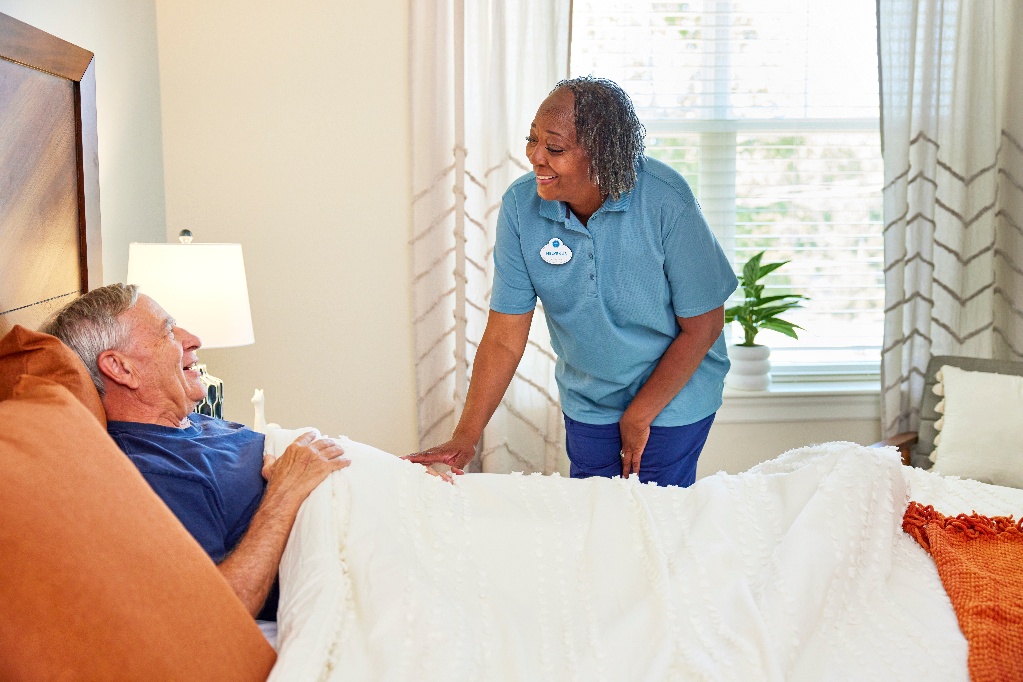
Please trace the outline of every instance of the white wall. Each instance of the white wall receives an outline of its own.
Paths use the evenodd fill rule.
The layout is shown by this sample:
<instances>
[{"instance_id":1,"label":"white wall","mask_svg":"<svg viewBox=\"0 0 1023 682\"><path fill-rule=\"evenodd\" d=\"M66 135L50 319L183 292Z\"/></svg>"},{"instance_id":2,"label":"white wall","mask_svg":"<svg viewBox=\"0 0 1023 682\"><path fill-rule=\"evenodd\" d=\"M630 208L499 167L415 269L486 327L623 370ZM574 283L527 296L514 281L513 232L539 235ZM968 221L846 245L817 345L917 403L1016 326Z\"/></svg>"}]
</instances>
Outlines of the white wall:
<instances>
[{"instance_id":1,"label":"white wall","mask_svg":"<svg viewBox=\"0 0 1023 682\"><path fill-rule=\"evenodd\" d=\"M157 0L168 236L189 227L201 242L241 242L246 262L256 343L248 347L207 351L202 355L211 372L226 380L226 417L251 424L249 398L256 386L266 390L267 418L287 426L313 425L331 434L342 433L396 453L412 452L416 445L412 349L409 233L410 170L406 0L269 2L244 0Z\"/></svg>"},{"instance_id":2,"label":"white wall","mask_svg":"<svg viewBox=\"0 0 1023 682\"><path fill-rule=\"evenodd\" d=\"M126 273L128 244L132 241L162 241L165 235L163 171L159 84L154 0L104 0L93 2L78 0L0 0L1 12L95 53L102 237L103 243L103 276L105 283L123 281Z\"/></svg>"},{"instance_id":3,"label":"white wall","mask_svg":"<svg viewBox=\"0 0 1023 682\"><path fill-rule=\"evenodd\" d=\"M697 478L723 471L730 473L738 473L796 447L832 441L848 441L868 445L880 441L880 419L842 419L815 421L801 421L796 417L791 421L736 423L714 423L698 465Z\"/></svg>"}]
</instances>

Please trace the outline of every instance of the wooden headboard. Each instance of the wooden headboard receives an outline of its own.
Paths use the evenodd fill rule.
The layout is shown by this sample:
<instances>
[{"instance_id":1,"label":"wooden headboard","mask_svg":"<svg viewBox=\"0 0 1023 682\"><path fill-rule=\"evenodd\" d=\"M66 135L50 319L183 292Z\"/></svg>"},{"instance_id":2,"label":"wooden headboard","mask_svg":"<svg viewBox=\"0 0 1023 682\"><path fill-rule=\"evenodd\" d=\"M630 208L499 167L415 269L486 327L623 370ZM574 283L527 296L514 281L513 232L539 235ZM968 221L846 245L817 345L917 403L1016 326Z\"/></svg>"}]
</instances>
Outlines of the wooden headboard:
<instances>
[{"instance_id":1,"label":"wooden headboard","mask_svg":"<svg viewBox=\"0 0 1023 682\"><path fill-rule=\"evenodd\" d=\"M0 13L0 336L17 323L34 329L51 311L102 283L94 60L90 52Z\"/></svg>"}]
</instances>

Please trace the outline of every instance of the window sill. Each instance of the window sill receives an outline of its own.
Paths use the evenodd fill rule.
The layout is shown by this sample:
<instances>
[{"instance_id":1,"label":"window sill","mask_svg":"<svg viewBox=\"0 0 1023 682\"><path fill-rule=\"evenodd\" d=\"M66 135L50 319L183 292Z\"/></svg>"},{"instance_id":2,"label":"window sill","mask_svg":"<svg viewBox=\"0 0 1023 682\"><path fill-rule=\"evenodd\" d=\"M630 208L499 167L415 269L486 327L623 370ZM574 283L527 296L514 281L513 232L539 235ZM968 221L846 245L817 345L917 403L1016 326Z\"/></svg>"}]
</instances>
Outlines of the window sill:
<instances>
[{"instance_id":1,"label":"window sill","mask_svg":"<svg viewBox=\"0 0 1023 682\"><path fill-rule=\"evenodd\" d=\"M724 391L723 404L717 414L716 423L788 422L813 421L870 420L880 419L880 389L878 381L807 381L801 382L775 382L765 391L745 391L726 387Z\"/></svg>"}]
</instances>

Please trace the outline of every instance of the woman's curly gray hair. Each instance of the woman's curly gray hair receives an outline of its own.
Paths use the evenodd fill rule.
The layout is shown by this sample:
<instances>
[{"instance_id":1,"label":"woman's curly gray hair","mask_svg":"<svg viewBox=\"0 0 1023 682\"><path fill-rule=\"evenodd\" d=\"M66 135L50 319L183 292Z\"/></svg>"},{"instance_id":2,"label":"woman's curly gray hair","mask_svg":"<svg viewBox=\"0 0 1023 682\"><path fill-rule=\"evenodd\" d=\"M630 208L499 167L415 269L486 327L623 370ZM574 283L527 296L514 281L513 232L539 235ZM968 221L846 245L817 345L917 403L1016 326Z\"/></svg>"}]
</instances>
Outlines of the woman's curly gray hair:
<instances>
[{"instance_id":1,"label":"woman's curly gray hair","mask_svg":"<svg viewBox=\"0 0 1023 682\"><path fill-rule=\"evenodd\" d=\"M609 79L584 76L560 81L551 92L567 87L574 94L574 120L578 142L590 157L589 178L615 201L635 186L637 179L635 165L644 153L645 128L639 121L630 98L621 87Z\"/></svg>"}]
</instances>

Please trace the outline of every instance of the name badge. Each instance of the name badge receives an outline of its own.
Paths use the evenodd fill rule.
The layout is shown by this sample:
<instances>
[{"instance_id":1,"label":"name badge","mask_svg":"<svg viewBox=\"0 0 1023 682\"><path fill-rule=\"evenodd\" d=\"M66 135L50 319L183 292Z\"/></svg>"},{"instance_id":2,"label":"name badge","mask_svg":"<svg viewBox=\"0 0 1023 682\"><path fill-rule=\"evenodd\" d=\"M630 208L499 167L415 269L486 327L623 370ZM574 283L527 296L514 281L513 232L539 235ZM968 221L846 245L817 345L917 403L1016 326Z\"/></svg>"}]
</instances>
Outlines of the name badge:
<instances>
[{"instance_id":1,"label":"name badge","mask_svg":"<svg viewBox=\"0 0 1023 682\"><path fill-rule=\"evenodd\" d=\"M555 265L559 265L564 264L570 261L572 257L572 252L568 246L561 240L557 238L552 238L546 245L541 248L540 253L542 259L547 263Z\"/></svg>"}]
</instances>

